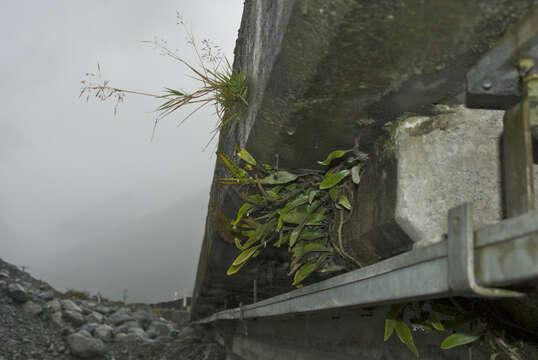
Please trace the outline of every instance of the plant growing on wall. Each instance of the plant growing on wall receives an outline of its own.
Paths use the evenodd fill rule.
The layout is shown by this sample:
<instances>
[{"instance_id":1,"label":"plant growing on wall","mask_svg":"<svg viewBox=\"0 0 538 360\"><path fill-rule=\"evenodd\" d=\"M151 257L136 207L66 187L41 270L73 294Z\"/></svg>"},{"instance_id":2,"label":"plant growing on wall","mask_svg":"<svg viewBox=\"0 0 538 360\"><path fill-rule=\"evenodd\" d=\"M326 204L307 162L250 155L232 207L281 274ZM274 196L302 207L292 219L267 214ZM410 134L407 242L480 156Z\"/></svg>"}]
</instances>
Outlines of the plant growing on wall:
<instances>
[{"instance_id":1,"label":"plant growing on wall","mask_svg":"<svg viewBox=\"0 0 538 360\"><path fill-rule=\"evenodd\" d=\"M288 276L293 276L292 285L299 287L306 278L314 272L328 273L344 270L345 258L360 267L359 262L347 253L343 246L342 235L342 227L352 209L351 204L352 186L359 183L367 155L355 149L333 151L320 164L327 167L328 171L305 170L289 171L259 163L245 148L237 148L237 154L241 163L235 162L223 153L218 153L218 158L227 168L232 177L219 179L221 183L235 185L237 193L244 202L231 224L235 239L235 245L240 252L227 271L228 276L235 274L251 259L256 258L267 246L286 247L291 255L291 262Z\"/></svg>"},{"instance_id":2,"label":"plant growing on wall","mask_svg":"<svg viewBox=\"0 0 538 360\"><path fill-rule=\"evenodd\" d=\"M164 55L170 57L184 65L190 72L190 77L199 82L199 87L191 91L179 90L166 87L163 93L157 94L130 90L111 86L109 80L102 80L101 71L101 66L97 64L97 73L86 73L86 79L81 81L82 86L80 97L84 96L88 102L92 95L103 102L109 99L115 100L114 114L116 114L118 105L123 102L128 94L152 97L164 101L156 108L157 115L153 131L161 119L185 107L193 106L194 110L181 120L180 124L189 118L200 109L206 106L214 106L218 121L213 137L220 131L237 120L248 105L247 100L247 87L245 75L233 67L222 53L220 48L207 39L202 40L200 45L198 45L193 34L179 14L177 14L179 24L183 26L187 35L187 44L192 48L199 64L192 64L175 52L169 49L165 40L143 41L154 45Z\"/></svg>"},{"instance_id":3,"label":"plant growing on wall","mask_svg":"<svg viewBox=\"0 0 538 360\"><path fill-rule=\"evenodd\" d=\"M436 331L449 333L441 343L440 347L445 350L464 345L470 345L478 341L486 345L491 353L490 358L495 360L498 356L512 360L522 360L517 348L513 346L500 334L495 333L482 318L476 312L465 310L454 298L424 301L396 304L392 305L386 315L384 339L386 342L395 331L398 337L418 359L420 353L414 343L411 330L428 332ZM469 346L469 357L472 357L471 348Z\"/></svg>"}]
</instances>

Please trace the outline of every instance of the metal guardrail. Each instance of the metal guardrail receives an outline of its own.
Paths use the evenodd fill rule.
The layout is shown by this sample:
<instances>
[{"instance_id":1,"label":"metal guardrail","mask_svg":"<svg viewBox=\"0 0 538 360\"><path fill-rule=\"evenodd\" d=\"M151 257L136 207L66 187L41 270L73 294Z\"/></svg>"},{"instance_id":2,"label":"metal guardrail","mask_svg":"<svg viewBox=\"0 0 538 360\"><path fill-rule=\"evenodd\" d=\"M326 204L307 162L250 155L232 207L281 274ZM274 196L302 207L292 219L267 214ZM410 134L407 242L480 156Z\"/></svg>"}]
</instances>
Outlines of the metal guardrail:
<instances>
[{"instance_id":1,"label":"metal guardrail","mask_svg":"<svg viewBox=\"0 0 538 360\"><path fill-rule=\"evenodd\" d=\"M377 305L429 298L438 298L459 295L474 295L451 287L449 257L460 256L449 253L448 239L431 246L416 249L364 268L349 272L324 281L252 304L219 312L196 322L207 323L219 320L244 319L324 310L347 307ZM538 278L538 211L533 211L472 232L474 236L474 272L478 285L486 287L513 285Z\"/></svg>"}]
</instances>

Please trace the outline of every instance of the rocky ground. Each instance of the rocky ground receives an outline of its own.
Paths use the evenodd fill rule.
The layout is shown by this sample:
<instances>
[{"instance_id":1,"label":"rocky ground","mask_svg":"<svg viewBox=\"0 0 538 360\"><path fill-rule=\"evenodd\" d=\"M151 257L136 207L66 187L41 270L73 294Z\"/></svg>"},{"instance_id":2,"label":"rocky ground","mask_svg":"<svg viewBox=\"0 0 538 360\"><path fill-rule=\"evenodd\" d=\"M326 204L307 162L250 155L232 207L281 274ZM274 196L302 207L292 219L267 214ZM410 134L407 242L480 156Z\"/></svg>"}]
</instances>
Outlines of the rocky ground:
<instances>
[{"instance_id":1,"label":"rocky ground","mask_svg":"<svg viewBox=\"0 0 538 360\"><path fill-rule=\"evenodd\" d=\"M203 360L223 360L227 357L224 348L207 337L201 329L186 325L180 326L157 316L150 306L130 306L105 300L83 299L58 292L45 282L35 279L31 275L0 259L0 360L25 360L80 359L145 359L168 360L176 359Z\"/></svg>"}]
</instances>

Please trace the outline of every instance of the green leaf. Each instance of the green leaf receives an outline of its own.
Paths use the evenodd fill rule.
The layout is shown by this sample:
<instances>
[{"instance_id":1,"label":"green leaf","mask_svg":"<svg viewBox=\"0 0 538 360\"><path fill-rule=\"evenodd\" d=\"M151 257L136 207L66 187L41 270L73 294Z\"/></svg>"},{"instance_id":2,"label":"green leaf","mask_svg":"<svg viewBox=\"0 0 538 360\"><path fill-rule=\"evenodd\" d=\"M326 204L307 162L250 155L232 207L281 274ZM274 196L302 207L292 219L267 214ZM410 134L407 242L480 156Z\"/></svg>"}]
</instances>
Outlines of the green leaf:
<instances>
[{"instance_id":1,"label":"green leaf","mask_svg":"<svg viewBox=\"0 0 538 360\"><path fill-rule=\"evenodd\" d=\"M385 324L384 341L387 341L391 336L393 334L394 328L396 324L396 320L395 320L387 318L385 320Z\"/></svg>"},{"instance_id":2,"label":"green leaf","mask_svg":"<svg viewBox=\"0 0 538 360\"><path fill-rule=\"evenodd\" d=\"M251 165L256 166L256 161L252 155L244 148L241 148L237 153L240 158L246 162Z\"/></svg>"},{"instance_id":3,"label":"green leaf","mask_svg":"<svg viewBox=\"0 0 538 360\"><path fill-rule=\"evenodd\" d=\"M246 242L243 246L243 247L247 248L251 246L257 242L265 236L271 230L274 225L276 221L276 219L272 219L262 224L259 224L256 228L254 232L251 236Z\"/></svg>"},{"instance_id":4,"label":"green leaf","mask_svg":"<svg viewBox=\"0 0 538 360\"><path fill-rule=\"evenodd\" d=\"M241 244L240 239L236 237L234 240L235 242L236 247L240 250L245 250L244 246Z\"/></svg>"},{"instance_id":5,"label":"green leaf","mask_svg":"<svg viewBox=\"0 0 538 360\"><path fill-rule=\"evenodd\" d=\"M237 266L238 266L246 262L258 249L263 244L258 245L243 251L239 256L238 255L232 264L232 265Z\"/></svg>"},{"instance_id":6,"label":"green leaf","mask_svg":"<svg viewBox=\"0 0 538 360\"><path fill-rule=\"evenodd\" d=\"M418 355L419 357L418 351L415 345L414 344L411 332L408 326L402 321L397 321L394 327L399 338L413 353L418 359Z\"/></svg>"},{"instance_id":7,"label":"green leaf","mask_svg":"<svg viewBox=\"0 0 538 360\"><path fill-rule=\"evenodd\" d=\"M384 341L388 340L392 334L397 321L395 321L399 318L400 314L404 308L409 304L405 303L401 303L399 304L395 304L391 305L388 312L387 312L385 324L385 332Z\"/></svg>"},{"instance_id":8,"label":"green leaf","mask_svg":"<svg viewBox=\"0 0 538 360\"><path fill-rule=\"evenodd\" d=\"M280 216L277 225L277 231L281 231L280 230L283 224L284 219L290 211L302 205L307 203L308 199L308 198L305 194L301 194L293 200L288 202L280 212Z\"/></svg>"},{"instance_id":9,"label":"green leaf","mask_svg":"<svg viewBox=\"0 0 538 360\"><path fill-rule=\"evenodd\" d=\"M303 251L305 254L311 252L328 252L329 250L328 248L321 244L315 243L309 243L305 245Z\"/></svg>"},{"instance_id":10,"label":"green leaf","mask_svg":"<svg viewBox=\"0 0 538 360\"><path fill-rule=\"evenodd\" d=\"M472 335L473 334L459 333L455 333L445 338L441 344L441 349L449 349L454 347L463 345L474 342L480 338L480 336Z\"/></svg>"},{"instance_id":11,"label":"green leaf","mask_svg":"<svg viewBox=\"0 0 538 360\"><path fill-rule=\"evenodd\" d=\"M433 328L439 331L444 331L445 329L443 325L439 319L437 315L433 310L430 315L430 323Z\"/></svg>"},{"instance_id":12,"label":"green leaf","mask_svg":"<svg viewBox=\"0 0 538 360\"><path fill-rule=\"evenodd\" d=\"M338 204L345 208L347 210L351 210L351 204L349 200L346 195L341 195L338 200Z\"/></svg>"},{"instance_id":13,"label":"green leaf","mask_svg":"<svg viewBox=\"0 0 538 360\"><path fill-rule=\"evenodd\" d=\"M319 194L319 190L315 190L311 188L310 187L308 194L308 200L309 204L311 204L315 197Z\"/></svg>"},{"instance_id":14,"label":"green leaf","mask_svg":"<svg viewBox=\"0 0 538 360\"><path fill-rule=\"evenodd\" d=\"M338 265L330 265L326 267L325 267L319 271L323 273L329 273L344 270L345 268L344 266Z\"/></svg>"},{"instance_id":15,"label":"green leaf","mask_svg":"<svg viewBox=\"0 0 538 360\"><path fill-rule=\"evenodd\" d=\"M247 262L246 261L241 264L237 266L236 266L232 264L227 271L227 275L229 276L234 274L238 272Z\"/></svg>"},{"instance_id":16,"label":"green leaf","mask_svg":"<svg viewBox=\"0 0 538 360\"><path fill-rule=\"evenodd\" d=\"M250 212L254 207L253 205L247 202L243 204L238 211L236 219L233 223L232 221L232 226L235 228L240 221L246 213Z\"/></svg>"},{"instance_id":17,"label":"green leaf","mask_svg":"<svg viewBox=\"0 0 538 360\"><path fill-rule=\"evenodd\" d=\"M362 165L363 164L358 164L353 167L352 167L351 171L352 179L353 183L358 185L359 184L361 179L360 172Z\"/></svg>"},{"instance_id":18,"label":"green leaf","mask_svg":"<svg viewBox=\"0 0 538 360\"><path fill-rule=\"evenodd\" d=\"M297 179L297 176L286 171L278 171L260 180L260 183L266 185L272 185L285 184L293 181Z\"/></svg>"},{"instance_id":19,"label":"green leaf","mask_svg":"<svg viewBox=\"0 0 538 360\"><path fill-rule=\"evenodd\" d=\"M304 227L310 220L310 219L315 215L311 213L315 210L315 208L307 206L307 212L309 215L305 217L305 218L301 224L294 229L293 230L291 234L290 233L289 244L290 248L293 247ZM320 202L315 202L316 205L312 204L314 206L318 206L322 203Z\"/></svg>"},{"instance_id":20,"label":"green leaf","mask_svg":"<svg viewBox=\"0 0 538 360\"><path fill-rule=\"evenodd\" d=\"M324 165L328 165L333 161L331 160L337 159L343 157L346 153L350 151L351 150L335 150L329 154L326 160L322 161L318 161L319 164Z\"/></svg>"},{"instance_id":21,"label":"green leaf","mask_svg":"<svg viewBox=\"0 0 538 360\"><path fill-rule=\"evenodd\" d=\"M285 234L284 231L281 231L279 234L279 239L274 245L275 247L279 247L285 244L289 241L289 234Z\"/></svg>"},{"instance_id":22,"label":"green leaf","mask_svg":"<svg viewBox=\"0 0 538 360\"><path fill-rule=\"evenodd\" d=\"M169 88L164 88L167 90L165 91L169 93L169 95L184 96L186 95L182 92L181 91Z\"/></svg>"},{"instance_id":23,"label":"green leaf","mask_svg":"<svg viewBox=\"0 0 538 360\"><path fill-rule=\"evenodd\" d=\"M329 194L332 201L336 203L338 199L339 195L339 192L338 187L333 187L329 190Z\"/></svg>"},{"instance_id":24,"label":"green leaf","mask_svg":"<svg viewBox=\"0 0 538 360\"><path fill-rule=\"evenodd\" d=\"M223 153L218 151L217 155L219 159L226 167L232 175L236 178L240 179L245 180L249 178L248 173L243 169L238 166L233 160Z\"/></svg>"},{"instance_id":25,"label":"green leaf","mask_svg":"<svg viewBox=\"0 0 538 360\"><path fill-rule=\"evenodd\" d=\"M327 255L326 255L316 261L309 262L300 267L296 272L294 278L292 285L295 286L299 285L302 281L318 268L325 259L326 259Z\"/></svg>"},{"instance_id":26,"label":"green leaf","mask_svg":"<svg viewBox=\"0 0 538 360\"><path fill-rule=\"evenodd\" d=\"M300 236L300 239L303 240L311 241L314 240L321 238L327 235L327 232L303 231Z\"/></svg>"},{"instance_id":27,"label":"green leaf","mask_svg":"<svg viewBox=\"0 0 538 360\"><path fill-rule=\"evenodd\" d=\"M326 218L324 214L326 210L324 207L320 207L315 213L311 214L308 211L306 205L302 205L282 215L282 212L281 215L282 221L286 223L299 225L303 223L307 217L311 217L307 221L305 225L320 225Z\"/></svg>"},{"instance_id":28,"label":"green leaf","mask_svg":"<svg viewBox=\"0 0 538 360\"><path fill-rule=\"evenodd\" d=\"M334 173L330 171L326 173L326 174L322 182L320 183L319 188L322 190L331 188L337 184L347 176L350 174L350 170L346 169L345 169Z\"/></svg>"}]
</instances>

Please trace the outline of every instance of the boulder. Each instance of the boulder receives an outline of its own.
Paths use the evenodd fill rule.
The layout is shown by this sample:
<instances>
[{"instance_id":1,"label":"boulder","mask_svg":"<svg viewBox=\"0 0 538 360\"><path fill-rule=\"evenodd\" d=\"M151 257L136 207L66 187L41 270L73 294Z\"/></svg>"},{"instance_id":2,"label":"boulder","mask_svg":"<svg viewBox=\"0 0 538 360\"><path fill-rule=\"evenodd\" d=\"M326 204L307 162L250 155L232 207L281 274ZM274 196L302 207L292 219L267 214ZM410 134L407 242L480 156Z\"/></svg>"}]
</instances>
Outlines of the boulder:
<instances>
[{"instance_id":1,"label":"boulder","mask_svg":"<svg viewBox=\"0 0 538 360\"><path fill-rule=\"evenodd\" d=\"M63 313L63 317L69 322L75 326L79 326L81 325L85 322L84 318L82 314L78 312L69 310L65 310Z\"/></svg>"},{"instance_id":2,"label":"boulder","mask_svg":"<svg viewBox=\"0 0 538 360\"><path fill-rule=\"evenodd\" d=\"M72 301L68 299L66 300L61 300L60 302L64 310L67 310L75 312L82 313L82 309L76 304Z\"/></svg>"},{"instance_id":3,"label":"boulder","mask_svg":"<svg viewBox=\"0 0 538 360\"><path fill-rule=\"evenodd\" d=\"M113 332L114 329L110 326L105 324L100 324L94 331L94 336L104 341L108 341L112 340Z\"/></svg>"},{"instance_id":4,"label":"boulder","mask_svg":"<svg viewBox=\"0 0 538 360\"><path fill-rule=\"evenodd\" d=\"M134 321L129 321L124 323L116 328L114 331L114 333L128 333L131 328L140 328L140 324L136 321L132 320Z\"/></svg>"},{"instance_id":5,"label":"boulder","mask_svg":"<svg viewBox=\"0 0 538 360\"><path fill-rule=\"evenodd\" d=\"M25 288L21 285L17 283L13 283L8 286L8 295L13 299L19 302L25 303L28 299L28 296L26 291Z\"/></svg>"},{"instance_id":6,"label":"boulder","mask_svg":"<svg viewBox=\"0 0 538 360\"><path fill-rule=\"evenodd\" d=\"M158 319L158 317L150 311L138 310L132 314L132 317L136 320L137 320L144 330L147 330L152 322Z\"/></svg>"},{"instance_id":7,"label":"boulder","mask_svg":"<svg viewBox=\"0 0 538 360\"><path fill-rule=\"evenodd\" d=\"M53 310L51 311L57 312L61 311L62 307L59 301L55 299L56 300L52 300L47 303L47 308Z\"/></svg>"},{"instance_id":8,"label":"boulder","mask_svg":"<svg viewBox=\"0 0 538 360\"><path fill-rule=\"evenodd\" d=\"M117 326L129 321L133 321L134 319L131 315L127 309L120 309L113 314L109 317L107 322L113 326Z\"/></svg>"},{"instance_id":9,"label":"boulder","mask_svg":"<svg viewBox=\"0 0 538 360\"><path fill-rule=\"evenodd\" d=\"M98 305L93 309L96 311L102 314L106 315L110 314L113 310L110 308L104 305Z\"/></svg>"},{"instance_id":10,"label":"boulder","mask_svg":"<svg viewBox=\"0 0 538 360\"><path fill-rule=\"evenodd\" d=\"M61 311L57 311L49 315L49 317L52 323L56 325L59 328L64 328L65 324L64 325L62 313Z\"/></svg>"},{"instance_id":11,"label":"boulder","mask_svg":"<svg viewBox=\"0 0 538 360\"><path fill-rule=\"evenodd\" d=\"M94 322L90 322L85 324L84 324L81 330L84 330L91 334L93 334L94 330L98 327L99 327L100 324Z\"/></svg>"},{"instance_id":12,"label":"boulder","mask_svg":"<svg viewBox=\"0 0 538 360\"><path fill-rule=\"evenodd\" d=\"M82 358L102 358L105 352L105 347L103 341L100 339L93 338L87 331L82 330L67 337L67 341L73 355Z\"/></svg>"},{"instance_id":13,"label":"boulder","mask_svg":"<svg viewBox=\"0 0 538 360\"><path fill-rule=\"evenodd\" d=\"M23 306L23 310L28 313L35 316L39 315L42 311L42 307L38 304L34 302L30 301L27 301Z\"/></svg>"},{"instance_id":14,"label":"boulder","mask_svg":"<svg viewBox=\"0 0 538 360\"><path fill-rule=\"evenodd\" d=\"M168 324L164 323L160 321L153 321L147 330L147 334L151 339L155 338L159 336L167 336L172 329L172 326Z\"/></svg>"},{"instance_id":15,"label":"boulder","mask_svg":"<svg viewBox=\"0 0 538 360\"><path fill-rule=\"evenodd\" d=\"M101 313L94 311L87 316L87 320L88 322L103 323L104 319L105 319L103 315Z\"/></svg>"},{"instance_id":16,"label":"boulder","mask_svg":"<svg viewBox=\"0 0 538 360\"><path fill-rule=\"evenodd\" d=\"M52 300L54 297L54 292L52 291L43 291L39 293L39 297L43 300L48 301Z\"/></svg>"}]
</instances>

